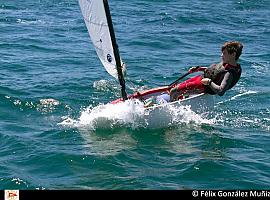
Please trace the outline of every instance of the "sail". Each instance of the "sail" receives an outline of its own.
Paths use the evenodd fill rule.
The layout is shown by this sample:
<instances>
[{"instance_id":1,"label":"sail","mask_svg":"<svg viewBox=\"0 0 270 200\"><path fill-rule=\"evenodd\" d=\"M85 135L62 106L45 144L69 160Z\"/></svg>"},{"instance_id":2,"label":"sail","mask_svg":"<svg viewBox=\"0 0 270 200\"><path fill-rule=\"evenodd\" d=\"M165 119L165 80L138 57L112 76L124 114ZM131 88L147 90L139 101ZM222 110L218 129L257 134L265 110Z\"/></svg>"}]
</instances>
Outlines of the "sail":
<instances>
[{"instance_id":1,"label":"sail","mask_svg":"<svg viewBox=\"0 0 270 200\"><path fill-rule=\"evenodd\" d=\"M111 39L108 25L105 11L104 4L102 0L79 0L79 4L83 15L86 26L87 26L88 32L95 48L97 54L104 67L108 73L117 79L119 77L118 76L115 57Z\"/></svg>"}]
</instances>

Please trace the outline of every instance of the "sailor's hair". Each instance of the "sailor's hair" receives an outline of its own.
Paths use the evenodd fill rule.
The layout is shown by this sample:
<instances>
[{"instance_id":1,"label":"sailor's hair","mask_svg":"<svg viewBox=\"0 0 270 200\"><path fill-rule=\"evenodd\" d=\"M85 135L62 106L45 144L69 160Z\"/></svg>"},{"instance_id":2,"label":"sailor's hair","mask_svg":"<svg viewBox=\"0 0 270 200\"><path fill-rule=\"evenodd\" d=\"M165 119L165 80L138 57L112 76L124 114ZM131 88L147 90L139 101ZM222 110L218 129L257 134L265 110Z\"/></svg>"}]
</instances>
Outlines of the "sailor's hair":
<instances>
[{"instance_id":1,"label":"sailor's hair","mask_svg":"<svg viewBox=\"0 0 270 200\"><path fill-rule=\"evenodd\" d=\"M237 61L242 53L243 46L240 42L236 41L228 41L230 42L225 42L221 48L221 51L224 51L225 49L227 50L229 54L231 54L235 52L236 54L235 58Z\"/></svg>"}]
</instances>

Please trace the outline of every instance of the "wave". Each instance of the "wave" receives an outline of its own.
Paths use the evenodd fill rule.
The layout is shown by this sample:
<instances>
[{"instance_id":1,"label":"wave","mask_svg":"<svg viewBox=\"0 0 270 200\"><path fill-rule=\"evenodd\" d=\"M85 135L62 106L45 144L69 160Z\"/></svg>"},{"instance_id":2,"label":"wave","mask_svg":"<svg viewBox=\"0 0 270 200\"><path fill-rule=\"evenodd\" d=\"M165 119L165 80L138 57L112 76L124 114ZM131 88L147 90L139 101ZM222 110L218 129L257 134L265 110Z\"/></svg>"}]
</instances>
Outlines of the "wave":
<instances>
[{"instance_id":1,"label":"wave","mask_svg":"<svg viewBox=\"0 0 270 200\"><path fill-rule=\"evenodd\" d=\"M223 104L227 102L232 101L239 98L239 97L246 96L251 94L255 94L258 92L254 91L249 91L239 94L236 95L226 100L219 102L216 103L219 104Z\"/></svg>"}]
</instances>

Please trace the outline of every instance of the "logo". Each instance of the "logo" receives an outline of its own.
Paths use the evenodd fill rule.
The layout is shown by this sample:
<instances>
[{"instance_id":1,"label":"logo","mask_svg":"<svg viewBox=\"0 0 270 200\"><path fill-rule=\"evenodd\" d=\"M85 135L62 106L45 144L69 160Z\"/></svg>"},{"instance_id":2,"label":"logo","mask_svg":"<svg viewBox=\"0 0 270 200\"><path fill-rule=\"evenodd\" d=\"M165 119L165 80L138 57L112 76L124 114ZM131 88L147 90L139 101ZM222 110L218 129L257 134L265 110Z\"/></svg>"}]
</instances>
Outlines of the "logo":
<instances>
[{"instance_id":1,"label":"logo","mask_svg":"<svg viewBox=\"0 0 270 200\"><path fill-rule=\"evenodd\" d=\"M19 190L5 190L5 200L19 200Z\"/></svg>"},{"instance_id":2,"label":"logo","mask_svg":"<svg viewBox=\"0 0 270 200\"><path fill-rule=\"evenodd\" d=\"M107 58L108 62L110 62L111 64L112 60L112 56L109 54L107 54Z\"/></svg>"}]
</instances>

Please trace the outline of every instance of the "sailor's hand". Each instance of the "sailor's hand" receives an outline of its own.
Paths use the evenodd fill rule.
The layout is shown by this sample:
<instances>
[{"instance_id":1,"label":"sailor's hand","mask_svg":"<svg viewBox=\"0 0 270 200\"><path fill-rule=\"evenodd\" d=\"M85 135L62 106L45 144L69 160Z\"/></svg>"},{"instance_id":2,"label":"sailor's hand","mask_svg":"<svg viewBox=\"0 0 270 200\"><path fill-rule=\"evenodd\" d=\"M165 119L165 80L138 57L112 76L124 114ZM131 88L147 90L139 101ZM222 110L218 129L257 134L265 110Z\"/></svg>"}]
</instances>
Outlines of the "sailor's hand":
<instances>
[{"instance_id":1,"label":"sailor's hand","mask_svg":"<svg viewBox=\"0 0 270 200\"><path fill-rule=\"evenodd\" d=\"M203 78L201 81L202 84L205 85L210 85L211 83L211 79L207 78Z\"/></svg>"},{"instance_id":2,"label":"sailor's hand","mask_svg":"<svg viewBox=\"0 0 270 200\"><path fill-rule=\"evenodd\" d=\"M126 76L126 65L123 61L121 64L123 76Z\"/></svg>"},{"instance_id":3,"label":"sailor's hand","mask_svg":"<svg viewBox=\"0 0 270 200\"><path fill-rule=\"evenodd\" d=\"M191 67L188 72L191 73L198 72L200 68L199 66L194 66L196 67Z\"/></svg>"}]
</instances>

